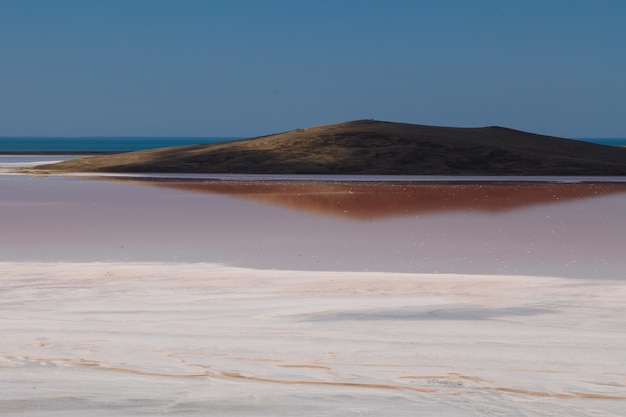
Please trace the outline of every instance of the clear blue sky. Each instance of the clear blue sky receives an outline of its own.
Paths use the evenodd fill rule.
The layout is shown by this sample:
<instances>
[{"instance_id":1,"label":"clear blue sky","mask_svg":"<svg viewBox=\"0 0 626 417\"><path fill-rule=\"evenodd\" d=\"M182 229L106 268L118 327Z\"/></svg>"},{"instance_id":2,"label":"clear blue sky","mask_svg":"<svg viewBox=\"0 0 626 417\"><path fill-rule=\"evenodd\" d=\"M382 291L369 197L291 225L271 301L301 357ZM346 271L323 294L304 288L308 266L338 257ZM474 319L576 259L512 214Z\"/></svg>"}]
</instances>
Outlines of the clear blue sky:
<instances>
[{"instance_id":1,"label":"clear blue sky","mask_svg":"<svg viewBox=\"0 0 626 417\"><path fill-rule=\"evenodd\" d=\"M321 124L364 118L436 125L461 126L500 125L533 132L569 137L626 137L626 0L175 0L0 0L0 136L110 135L205 136L253 136Z\"/></svg>"}]
</instances>

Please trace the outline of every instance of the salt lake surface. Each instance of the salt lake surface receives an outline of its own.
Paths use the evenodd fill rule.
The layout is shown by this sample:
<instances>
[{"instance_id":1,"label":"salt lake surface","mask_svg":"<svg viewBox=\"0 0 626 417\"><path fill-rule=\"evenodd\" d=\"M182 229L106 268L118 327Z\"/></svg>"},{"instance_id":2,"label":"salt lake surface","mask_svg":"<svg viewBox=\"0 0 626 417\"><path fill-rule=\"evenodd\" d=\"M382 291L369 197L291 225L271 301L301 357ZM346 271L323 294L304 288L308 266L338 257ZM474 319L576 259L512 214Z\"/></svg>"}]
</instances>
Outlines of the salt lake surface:
<instances>
[{"instance_id":1,"label":"salt lake surface","mask_svg":"<svg viewBox=\"0 0 626 417\"><path fill-rule=\"evenodd\" d=\"M155 181L144 178L71 178L4 175L0 177L0 377L0 415L205 415L228 416L299 415L582 416L616 416L626 407L626 260L626 183L359 183L271 181Z\"/></svg>"},{"instance_id":2,"label":"salt lake surface","mask_svg":"<svg viewBox=\"0 0 626 417\"><path fill-rule=\"evenodd\" d=\"M2 176L0 180L1 235L0 240L0 261L149 261L221 263L232 266L271 269L532 275L611 279L622 279L626 268L626 183L460 183L356 183L265 181L151 181L147 179L97 178L93 179L20 176Z\"/></svg>"}]
</instances>

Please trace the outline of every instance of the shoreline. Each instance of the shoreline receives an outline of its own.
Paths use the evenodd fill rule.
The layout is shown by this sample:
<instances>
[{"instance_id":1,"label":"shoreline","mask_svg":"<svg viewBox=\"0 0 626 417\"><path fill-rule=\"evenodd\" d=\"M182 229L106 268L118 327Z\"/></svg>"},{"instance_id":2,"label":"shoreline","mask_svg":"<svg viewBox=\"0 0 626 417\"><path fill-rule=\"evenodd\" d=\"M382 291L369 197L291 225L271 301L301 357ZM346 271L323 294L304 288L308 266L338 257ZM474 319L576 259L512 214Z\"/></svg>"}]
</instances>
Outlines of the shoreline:
<instances>
[{"instance_id":1,"label":"shoreline","mask_svg":"<svg viewBox=\"0 0 626 417\"><path fill-rule=\"evenodd\" d=\"M626 183L626 176L502 176L498 175L490 176L471 176L461 175L457 176L435 175L369 175L301 174L233 174L229 173L217 174L136 173L94 173L90 172L74 173L53 172L42 170L32 170L27 167L24 169L19 169L13 174L37 176L64 177L104 179L109 178L119 180L130 179L140 179L148 181L163 182L180 180L192 182L203 181L229 181L252 182L257 181L270 182L274 181L305 182L351 182L414 183L451 184L462 183L574 183L614 183L619 184Z\"/></svg>"},{"instance_id":2,"label":"shoreline","mask_svg":"<svg viewBox=\"0 0 626 417\"><path fill-rule=\"evenodd\" d=\"M246 174L224 173L173 173L143 172L125 173L91 172L65 172L33 169L40 165L45 165L47 161L10 163L0 163L0 174L21 175L42 177L68 177L85 178L140 179L148 181L163 182L174 180L197 181L280 181L305 182L377 182L400 183L430 183L437 184L476 183L626 183L626 176L593 176L569 175L565 176L551 175L532 176L516 175L387 175L351 174ZM110 152L14 152L0 152L0 157L40 157L44 158L53 157L67 157L71 159L82 156L92 156L114 154Z\"/></svg>"}]
</instances>

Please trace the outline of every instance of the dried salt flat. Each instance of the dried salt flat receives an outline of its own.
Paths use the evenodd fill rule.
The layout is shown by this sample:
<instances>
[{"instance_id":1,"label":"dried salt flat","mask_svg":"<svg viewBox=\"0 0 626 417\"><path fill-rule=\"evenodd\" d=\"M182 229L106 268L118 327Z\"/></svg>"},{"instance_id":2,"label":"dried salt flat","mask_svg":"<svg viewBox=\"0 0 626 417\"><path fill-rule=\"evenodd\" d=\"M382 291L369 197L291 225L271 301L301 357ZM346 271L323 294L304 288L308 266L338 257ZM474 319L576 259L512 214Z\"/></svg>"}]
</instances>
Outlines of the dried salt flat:
<instances>
[{"instance_id":1,"label":"dried salt flat","mask_svg":"<svg viewBox=\"0 0 626 417\"><path fill-rule=\"evenodd\" d=\"M4 416L139 415L289 416L412 415L469 416L617 416L626 408L626 327L625 310L626 283L618 280L588 280L525 276L327 272L242 269L202 263L32 263L0 262L0 333L0 414Z\"/></svg>"}]
</instances>

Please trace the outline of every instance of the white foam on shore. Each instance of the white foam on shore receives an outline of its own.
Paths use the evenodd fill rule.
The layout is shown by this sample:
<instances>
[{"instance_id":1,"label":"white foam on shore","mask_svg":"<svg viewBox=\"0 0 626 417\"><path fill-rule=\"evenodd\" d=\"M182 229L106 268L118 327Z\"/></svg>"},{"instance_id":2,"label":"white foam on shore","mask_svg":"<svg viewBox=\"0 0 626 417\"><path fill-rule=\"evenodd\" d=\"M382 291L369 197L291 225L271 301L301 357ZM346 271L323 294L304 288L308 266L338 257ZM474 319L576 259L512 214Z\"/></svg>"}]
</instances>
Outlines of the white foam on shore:
<instances>
[{"instance_id":1,"label":"white foam on shore","mask_svg":"<svg viewBox=\"0 0 626 417\"><path fill-rule=\"evenodd\" d=\"M198 263L32 263L0 262L0 386L2 415L192 415L202 412L212 415L262 416L301 415L334 415L549 416L618 415L626 404L626 372L620 364L626 363L626 282L589 280L542 277L256 270Z\"/></svg>"},{"instance_id":2,"label":"white foam on shore","mask_svg":"<svg viewBox=\"0 0 626 417\"><path fill-rule=\"evenodd\" d=\"M0 175L21 175L20 170L23 169L32 168L44 164L49 164L61 162L74 158L77 156L55 155L41 155L19 154L10 155L0 154Z\"/></svg>"}]
</instances>

